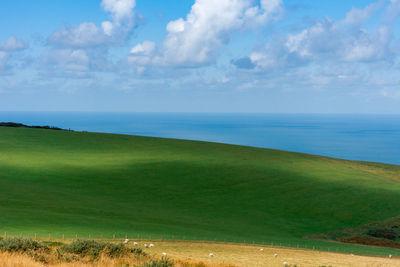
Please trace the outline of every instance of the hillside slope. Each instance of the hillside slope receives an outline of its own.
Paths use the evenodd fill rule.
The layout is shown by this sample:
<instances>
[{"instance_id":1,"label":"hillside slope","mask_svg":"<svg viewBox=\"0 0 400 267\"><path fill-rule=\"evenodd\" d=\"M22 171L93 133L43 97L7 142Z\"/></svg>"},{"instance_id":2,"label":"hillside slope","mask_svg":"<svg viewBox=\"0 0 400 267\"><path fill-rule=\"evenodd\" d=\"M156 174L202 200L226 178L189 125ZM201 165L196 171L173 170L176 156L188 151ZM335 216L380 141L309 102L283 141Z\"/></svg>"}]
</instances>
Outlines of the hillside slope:
<instances>
[{"instance_id":1,"label":"hillside slope","mask_svg":"<svg viewBox=\"0 0 400 267\"><path fill-rule=\"evenodd\" d=\"M355 162L302 154L257 148L202 142L106 134L0 127L0 231L12 233L37 234L44 236L51 234L106 236L145 235L199 239L241 241L301 240L305 236L338 230L398 216L400 211L400 166Z\"/></svg>"}]
</instances>

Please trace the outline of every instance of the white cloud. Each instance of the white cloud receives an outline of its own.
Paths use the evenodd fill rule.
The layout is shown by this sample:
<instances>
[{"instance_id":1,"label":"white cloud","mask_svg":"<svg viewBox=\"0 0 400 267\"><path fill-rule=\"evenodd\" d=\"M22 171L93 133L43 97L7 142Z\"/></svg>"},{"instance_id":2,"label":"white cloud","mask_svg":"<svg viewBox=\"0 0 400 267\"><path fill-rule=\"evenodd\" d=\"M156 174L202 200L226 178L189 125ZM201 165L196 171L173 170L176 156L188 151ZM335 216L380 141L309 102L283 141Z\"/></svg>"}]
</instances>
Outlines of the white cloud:
<instances>
[{"instance_id":1,"label":"white cloud","mask_svg":"<svg viewBox=\"0 0 400 267\"><path fill-rule=\"evenodd\" d=\"M0 71L2 71L6 69L7 62L8 56L8 54L6 52L2 51L0 51Z\"/></svg>"},{"instance_id":2,"label":"white cloud","mask_svg":"<svg viewBox=\"0 0 400 267\"><path fill-rule=\"evenodd\" d=\"M101 23L102 27L102 28L105 35L110 36L111 36L114 28L114 26L111 22L107 21L105 21Z\"/></svg>"},{"instance_id":3,"label":"white cloud","mask_svg":"<svg viewBox=\"0 0 400 267\"><path fill-rule=\"evenodd\" d=\"M11 70L14 62L10 62L14 59L15 62L15 57L13 57L13 55L18 52L27 48L28 44L14 36L10 36L3 44L0 44L0 72L8 74L10 73L9 70Z\"/></svg>"},{"instance_id":4,"label":"white cloud","mask_svg":"<svg viewBox=\"0 0 400 267\"><path fill-rule=\"evenodd\" d=\"M378 2L372 3L364 8L363 9L355 8L354 7L347 13L345 18L342 23L346 25L360 25L364 23L370 19L373 14L381 8L386 1L387 0L379 0Z\"/></svg>"},{"instance_id":5,"label":"white cloud","mask_svg":"<svg viewBox=\"0 0 400 267\"><path fill-rule=\"evenodd\" d=\"M114 21L116 22L120 22L123 20L127 19L131 19L133 15L132 11L136 5L136 1L134 0L103 0L101 5L105 11L110 12Z\"/></svg>"},{"instance_id":6,"label":"white cloud","mask_svg":"<svg viewBox=\"0 0 400 267\"><path fill-rule=\"evenodd\" d=\"M107 37L103 30L97 27L98 26L91 22L84 22L77 27L71 28L65 28L58 31L54 33L49 37L48 42L54 45L60 46L71 47L87 47L100 45L104 43Z\"/></svg>"},{"instance_id":7,"label":"white cloud","mask_svg":"<svg viewBox=\"0 0 400 267\"><path fill-rule=\"evenodd\" d=\"M76 48L83 48L109 44L120 43L126 40L134 26L134 9L136 4L136 0L103 0L101 5L105 12L109 12L111 17L112 21L105 21L101 23L101 27L98 27L94 22L85 22L75 27L66 27L55 32L48 38L48 43L54 46Z\"/></svg>"},{"instance_id":8,"label":"white cloud","mask_svg":"<svg viewBox=\"0 0 400 267\"><path fill-rule=\"evenodd\" d=\"M155 43L150 41L144 41L144 42L133 47L130 52L132 54L136 54L151 55L155 48Z\"/></svg>"},{"instance_id":9,"label":"white cloud","mask_svg":"<svg viewBox=\"0 0 400 267\"><path fill-rule=\"evenodd\" d=\"M153 42L149 41L145 41L135 46L130 50L130 54L128 57L128 61L129 63L134 65L137 67L137 71L138 73L142 73L147 68L143 66L145 65L153 64L154 59L153 54L155 50L156 44Z\"/></svg>"},{"instance_id":10,"label":"white cloud","mask_svg":"<svg viewBox=\"0 0 400 267\"><path fill-rule=\"evenodd\" d=\"M47 51L43 56L42 60L45 65L51 69L60 69L75 72L85 72L89 70L90 59L84 50L80 49L76 50L70 49L62 49L58 50Z\"/></svg>"},{"instance_id":11,"label":"white cloud","mask_svg":"<svg viewBox=\"0 0 400 267\"><path fill-rule=\"evenodd\" d=\"M27 48L27 43L15 37L16 36L11 36L0 46L0 50L7 51L11 52L16 51L22 50Z\"/></svg>"},{"instance_id":12,"label":"white cloud","mask_svg":"<svg viewBox=\"0 0 400 267\"><path fill-rule=\"evenodd\" d=\"M343 20L335 21L328 19L319 20L309 27L297 33L290 33L275 39L267 44L264 49L255 51L248 57L258 70L280 67L287 67L300 66L311 63L323 64L329 62L367 62L386 61L390 62L393 58L393 50L391 46L393 39L392 29L383 22L374 27L365 27L364 24L370 21L384 6L385 1L378 1L367 6L363 9L351 9ZM384 18L388 12L393 12L389 5L383 15Z\"/></svg>"},{"instance_id":13,"label":"white cloud","mask_svg":"<svg viewBox=\"0 0 400 267\"><path fill-rule=\"evenodd\" d=\"M258 26L263 25L274 17L280 11L282 2L281 0L262 0L260 5L253 5L253 0L196 0L186 18L182 18L169 22L166 27L167 35L164 41L162 49L152 60L146 61L152 64L186 66L199 66L213 62L217 55L217 51L228 43L233 33L239 31Z\"/></svg>"}]
</instances>

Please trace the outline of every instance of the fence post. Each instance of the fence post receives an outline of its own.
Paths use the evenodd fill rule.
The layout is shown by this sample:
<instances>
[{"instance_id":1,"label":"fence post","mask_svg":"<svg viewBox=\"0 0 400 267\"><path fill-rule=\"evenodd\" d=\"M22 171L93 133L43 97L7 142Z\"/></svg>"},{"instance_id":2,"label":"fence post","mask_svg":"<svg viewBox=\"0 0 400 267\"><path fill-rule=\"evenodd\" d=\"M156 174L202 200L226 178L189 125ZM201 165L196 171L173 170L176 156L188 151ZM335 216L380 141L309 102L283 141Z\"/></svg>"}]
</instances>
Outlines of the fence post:
<instances>
[{"instance_id":1,"label":"fence post","mask_svg":"<svg viewBox=\"0 0 400 267\"><path fill-rule=\"evenodd\" d=\"M63 233L62 235L62 239L65 240L65 237Z\"/></svg>"},{"instance_id":2,"label":"fence post","mask_svg":"<svg viewBox=\"0 0 400 267\"><path fill-rule=\"evenodd\" d=\"M7 237L7 232L5 230L4 235L6 239Z\"/></svg>"}]
</instances>

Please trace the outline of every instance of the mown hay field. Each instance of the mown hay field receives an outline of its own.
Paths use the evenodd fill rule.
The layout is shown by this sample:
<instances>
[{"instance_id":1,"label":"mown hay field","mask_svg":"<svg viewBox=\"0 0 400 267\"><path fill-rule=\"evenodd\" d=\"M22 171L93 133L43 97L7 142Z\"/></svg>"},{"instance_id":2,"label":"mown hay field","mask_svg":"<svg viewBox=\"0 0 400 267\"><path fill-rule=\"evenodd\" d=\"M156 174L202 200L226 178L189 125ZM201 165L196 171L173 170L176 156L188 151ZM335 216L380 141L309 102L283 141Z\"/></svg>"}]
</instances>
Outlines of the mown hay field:
<instances>
[{"instance_id":1,"label":"mown hay field","mask_svg":"<svg viewBox=\"0 0 400 267\"><path fill-rule=\"evenodd\" d=\"M166 252L169 258L174 261L176 267L194 267L198 266L207 267L259 267L264 266L275 267L282 267L284 262L287 262L287 266L308 267L328 266L337 267L365 267L369 266L380 267L385 267L400 266L400 258L396 258L365 256L337 253L322 252L309 250L295 249L248 245L193 242L184 242L180 241L176 242L165 241L163 242L153 242L156 247L144 249L145 252L156 257L161 257L162 252ZM30 257L26 255L4 253L0 253L0 266L5 267L43 267L47 266L72 267L87 267L91 266L104 267L114 266L119 267L131 266L132 267L140 263L136 260L127 258L114 259L103 257L94 263L84 263L80 262L70 263L61 263L45 265L35 261ZM151 241L139 240L139 246L142 247L145 243L150 244ZM214 257L209 257L210 252L214 254ZM264 250L262 253L260 247Z\"/></svg>"}]
</instances>

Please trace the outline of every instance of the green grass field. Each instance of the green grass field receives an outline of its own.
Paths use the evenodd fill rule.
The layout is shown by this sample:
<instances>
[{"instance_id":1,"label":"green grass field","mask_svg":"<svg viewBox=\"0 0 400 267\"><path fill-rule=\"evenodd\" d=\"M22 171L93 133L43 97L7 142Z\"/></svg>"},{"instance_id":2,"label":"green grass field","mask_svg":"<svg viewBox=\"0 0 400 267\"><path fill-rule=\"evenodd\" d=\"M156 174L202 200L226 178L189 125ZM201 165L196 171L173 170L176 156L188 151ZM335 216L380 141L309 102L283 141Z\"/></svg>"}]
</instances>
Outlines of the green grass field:
<instances>
[{"instance_id":1,"label":"green grass field","mask_svg":"<svg viewBox=\"0 0 400 267\"><path fill-rule=\"evenodd\" d=\"M202 142L107 134L0 127L0 231L13 235L34 236L46 237L51 233L53 237L67 236L96 237L122 237L165 238L267 243L273 242L285 245L316 246L320 248L350 248L361 253L391 253L399 255L398 250L357 246L319 241L311 241L303 237L357 226L398 216L400 212L400 166L355 162L302 154L257 148Z\"/></svg>"}]
</instances>

